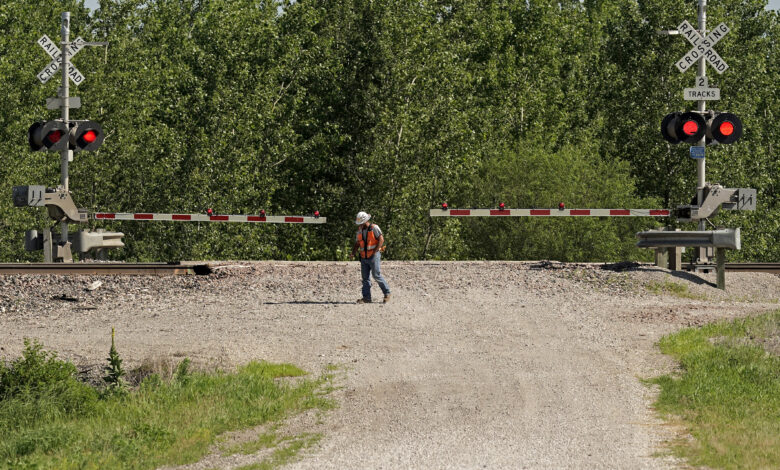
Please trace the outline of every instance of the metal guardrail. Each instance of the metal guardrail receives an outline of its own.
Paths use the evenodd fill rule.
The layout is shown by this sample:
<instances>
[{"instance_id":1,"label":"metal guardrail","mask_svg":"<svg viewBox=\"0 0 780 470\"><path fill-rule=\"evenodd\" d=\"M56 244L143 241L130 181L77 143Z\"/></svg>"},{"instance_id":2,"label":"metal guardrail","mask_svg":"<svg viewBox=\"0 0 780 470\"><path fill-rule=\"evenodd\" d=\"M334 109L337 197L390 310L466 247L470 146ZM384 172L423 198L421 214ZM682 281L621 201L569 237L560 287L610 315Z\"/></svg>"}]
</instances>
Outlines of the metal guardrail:
<instances>
[{"instance_id":1,"label":"metal guardrail","mask_svg":"<svg viewBox=\"0 0 780 470\"><path fill-rule=\"evenodd\" d=\"M709 231L668 231L654 230L642 232L638 232L636 235L639 240L636 246L642 248L685 247L710 247L741 250L740 228L734 229L724 229Z\"/></svg>"}]
</instances>

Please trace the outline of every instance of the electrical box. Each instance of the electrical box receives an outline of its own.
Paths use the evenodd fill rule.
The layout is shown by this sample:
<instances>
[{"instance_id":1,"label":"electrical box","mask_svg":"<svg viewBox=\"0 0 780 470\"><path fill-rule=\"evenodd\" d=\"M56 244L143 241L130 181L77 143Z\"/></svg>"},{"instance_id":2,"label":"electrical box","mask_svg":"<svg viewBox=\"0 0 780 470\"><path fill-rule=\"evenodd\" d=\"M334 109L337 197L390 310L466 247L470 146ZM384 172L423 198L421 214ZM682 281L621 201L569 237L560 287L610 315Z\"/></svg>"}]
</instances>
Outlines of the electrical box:
<instances>
[{"instance_id":1,"label":"electrical box","mask_svg":"<svg viewBox=\"0 0 780 470\"><path fill-rule=\"evenodd\" d=\"M45 205L45 199L44 195L46 191L46 187L42 185L30 185L26 186L13 186L13 202L15 207L41 207Z\"/></svg>"}]
</instances>

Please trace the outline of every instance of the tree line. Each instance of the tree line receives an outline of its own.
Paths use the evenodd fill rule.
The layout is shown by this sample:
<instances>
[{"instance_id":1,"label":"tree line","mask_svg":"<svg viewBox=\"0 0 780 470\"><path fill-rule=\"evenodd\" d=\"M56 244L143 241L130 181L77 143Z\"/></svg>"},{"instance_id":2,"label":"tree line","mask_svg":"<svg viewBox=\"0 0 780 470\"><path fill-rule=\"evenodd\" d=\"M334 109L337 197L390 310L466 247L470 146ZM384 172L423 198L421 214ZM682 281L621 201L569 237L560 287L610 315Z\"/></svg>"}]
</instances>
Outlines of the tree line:
<instances>
[{"instance_id":1,"label":"tree line","mask_svg":"<svg viewBox=\"0 0 780 470\"><path fill-rule=\"evenodd\" d=\"M76 204L93 212L205 212L209 207L221 214L311 214L317 209L329 222L318 226L108 222L90 222L89 226L124 232L126 247L111 256L131 260L213 259L346 259L352 242L355 213L365 209L386 232L392 259L549 259L590 261L646 258L650 254L635 248L635 231L675 221L640 219L431 219L427 211L445 201L452 207L540 207L669 208L689 202L696 188L696 168L686 145L669 145L660 137L660 120L669 112L693 109L695 102L682 101L682 89L693 86L695 72L680 74L673 64L691 48L681 36L658 36L656 30L673 29L685 19L695 24L696 0L542 0L514 1L284 0L105 0L91 15L80 0L5 0L0 6L0 151L7 164L0 166L0 179L8 197L0 199L0 258L7 261L40 259L40 253L24 252L23 230L51 225L43 210L12 207L11 186L59 183L59 154L29 151L26 130L34 121L59 118L59 111L46 111L45 98L55 96L57 84L41 85L34 76L50 59L34 42L43 34L59 39L60 12L71 11L71 36L110 43L108 48L87 47L72 60L87 80L70 94L82 97L82 108L71 112L72 118L101 122L107 137L99 151L78 153L70 166L70 187ZM708 4L708 25L725 22L732 30L715 48L730 67L722 76L709 69L710 86L721 88L721 100L707 106L740 115L746 131L738 143L707 148L707 180L728 186L758 189L758 211L717 215L714 224L743 228L743 250L729 254L736 260L780 261L777 233L780 226L780 164L777 155L780 71L777 12L765 10L766 0L716 0Z\"/></svg>"}]
</instances>

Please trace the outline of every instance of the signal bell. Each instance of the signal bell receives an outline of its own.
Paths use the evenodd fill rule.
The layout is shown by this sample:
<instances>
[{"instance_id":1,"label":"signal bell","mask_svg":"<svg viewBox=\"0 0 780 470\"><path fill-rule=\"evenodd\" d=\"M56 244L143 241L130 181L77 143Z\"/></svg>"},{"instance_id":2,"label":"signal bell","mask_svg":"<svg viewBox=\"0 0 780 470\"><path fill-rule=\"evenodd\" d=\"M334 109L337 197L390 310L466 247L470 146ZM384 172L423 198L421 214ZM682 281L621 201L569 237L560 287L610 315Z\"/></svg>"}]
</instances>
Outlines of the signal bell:
<instances>
[{"instance_id":1,"label":"signal bell","mask_svg":"<svg viewBox=\"0 0 780 470\"><path fill-rule=\"evenodd\" d=\"M68 149L68 141L67 136L69 132L68 126L63 121L50 121L46 122L36 122L28 129L28 140L32 151L63 151Z\"/></svg>"}]
</instances>

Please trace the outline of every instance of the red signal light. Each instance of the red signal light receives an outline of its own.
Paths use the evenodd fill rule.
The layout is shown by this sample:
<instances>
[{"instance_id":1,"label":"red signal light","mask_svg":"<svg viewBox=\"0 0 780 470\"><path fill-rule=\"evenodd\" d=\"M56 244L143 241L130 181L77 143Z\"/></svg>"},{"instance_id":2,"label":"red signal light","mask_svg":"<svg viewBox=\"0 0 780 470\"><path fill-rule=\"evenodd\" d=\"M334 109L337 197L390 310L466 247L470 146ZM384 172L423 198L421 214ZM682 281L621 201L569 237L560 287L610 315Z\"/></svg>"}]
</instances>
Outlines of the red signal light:
<instances>
[{"instance_id":1,"label":"red signal light","mask_svg":"<svg viewBox=\"0 0 780 470\"><path fill-rule=\"evenodd\" d=\"M690 120L684 122L682 127L683 131L686 135L691 136L695 135L699 130L699 124L694 121Z\"/></svg>"},{"instance_id":2,"label":"red signal light","mask_svg":"<svg viewBox=\"0 0 780 470\"><path fill-rule=\"evenodd\" d=\"M565 204L562 202L560 202L558 206L559 210L564 210L565 208Z\"/></svg>"},{"instance_id":3,"label":"red signal light","mask_svg":"<svg viewBox=\"0 0 780 470\"><path fill-rule=\"evenodd\" d=\"M734 124L728 121L725 121L720 125L719 130L721 134L725 136L729 136L733 134L734 132Z\"/></svg>"},{"instance_id":4,"label":"red signal light","mask_svg":"<svg viewBox=\"0 0 780 470\"><path fill-rule=\"evenodd\" d=\"M207 215L209 215L209 216L213 215L213 210L210 208L208 208L207 211Z\"/></svg>"},{"instance_id":5,"label":"red signal light","mask_svg":"<svg viewBox=\"0 0 780 470\"><path fill-rule=\"evenodd\" d=\"M448 209L448 204L445 202L444 201L441 205L441 208L444 210Z\"/></svg>"},{"instance_id":6,"label":"red signal light","mask_svg":"<svg viewBox=\"0 0 780 470\"><path fill-rule=\"evenodd\" d=\"M320 215L319 211L314 211L314 217L319 217Z\"/></svg>"},{"instance_id":7,"label":"red signal light","mask_svg":"<svg viewBox=\"0 0 780 470\"><path fill-rule=\"evenodd\" d=\"M264 217L266 214L265 210L260 210L260 215Z\"/></svg>"},{"instance_id":8,"label":"red signal light","mask_svg":"<svg viewBox=\"0 0 780 470\"><path fill-rule=\"evenodd\" d=\"M498 204L500 205L498 206L500 210L504 210L505 208L505 204L502 202Z\"/></svg>"},{"instance_id":9,"label":"red signal light","mask_svg":"<svg viewBox=\"0 0 780 470\"><path fill-rule=\"evenodd\" d=\"M94 142L97 138L97 133L93 130L89 130L82 135L82 139L88 144Z\"/></svg>"},{"instance_id":10,"label":"red signal light","mask_svg":"<svg viewBox=\"0 0 780 470\"><path fill-rule=\"evenodd\" d=\"M59 142L63 135L63 132L59 130L55 130L55 131L49 133L46 137L51 143L55 143Z\"/></svg>"}]
</instances>

